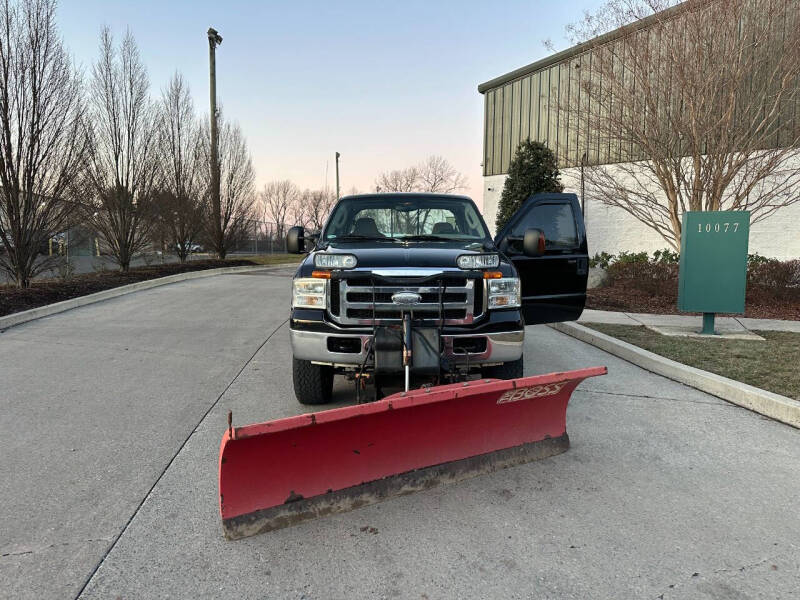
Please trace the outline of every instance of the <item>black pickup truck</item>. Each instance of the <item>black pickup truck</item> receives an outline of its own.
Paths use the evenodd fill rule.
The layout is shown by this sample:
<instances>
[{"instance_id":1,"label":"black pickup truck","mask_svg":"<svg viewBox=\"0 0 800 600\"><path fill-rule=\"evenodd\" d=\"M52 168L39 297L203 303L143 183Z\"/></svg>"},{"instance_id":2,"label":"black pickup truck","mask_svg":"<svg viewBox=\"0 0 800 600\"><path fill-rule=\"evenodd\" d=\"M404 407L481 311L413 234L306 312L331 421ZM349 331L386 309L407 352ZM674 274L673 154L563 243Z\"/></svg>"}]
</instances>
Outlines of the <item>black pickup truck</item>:
<instances>
[{"instance_id":1,"label":"black pickup truck","mask_svg":"<svg viewBox=\"0 0 800 600\"><path fill-rule=\"evenodd\" d=\"M542 194L531 196L493 240L474 202L466 196L423 193L394 193L345 196L336 205L321 232L308 237L300 226L290 229L286 240L289 252L309 252L294 275L290 323L294 388L298 401L306 405L330 402L334 375L343 375L354 381L359 402L366 397L367 382L375 391L374 398L380 397L382 384L405 374L406 390L411 376L437 382L458 381L478 372L482 376L506 379L523 376L524 325L578 319L585 304L588 269L587 241L579 203L575 194Z\"/></svg>"}]
</instances>

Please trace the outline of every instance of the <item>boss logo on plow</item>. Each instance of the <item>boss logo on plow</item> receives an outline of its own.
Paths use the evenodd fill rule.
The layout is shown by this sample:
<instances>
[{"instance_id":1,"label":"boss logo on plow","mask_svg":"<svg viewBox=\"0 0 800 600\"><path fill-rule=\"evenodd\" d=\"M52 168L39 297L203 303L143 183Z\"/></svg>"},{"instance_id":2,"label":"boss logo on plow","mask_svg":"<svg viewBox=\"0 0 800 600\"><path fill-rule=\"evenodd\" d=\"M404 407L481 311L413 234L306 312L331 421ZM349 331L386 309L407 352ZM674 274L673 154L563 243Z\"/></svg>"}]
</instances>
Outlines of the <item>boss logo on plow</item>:
<instances>
[{"instance_id":1,"label":"boss logo on plow","mask_svg":"<svg viewBox=\"0 0 800 600\"><path fill-rule=\"evenodd\" d=\"M498 399L497 404L514 402L522 400L540 397L551 396L556 394L564 387L565 382L535 386L507 391Z\"/></svg>"}]
</instances>

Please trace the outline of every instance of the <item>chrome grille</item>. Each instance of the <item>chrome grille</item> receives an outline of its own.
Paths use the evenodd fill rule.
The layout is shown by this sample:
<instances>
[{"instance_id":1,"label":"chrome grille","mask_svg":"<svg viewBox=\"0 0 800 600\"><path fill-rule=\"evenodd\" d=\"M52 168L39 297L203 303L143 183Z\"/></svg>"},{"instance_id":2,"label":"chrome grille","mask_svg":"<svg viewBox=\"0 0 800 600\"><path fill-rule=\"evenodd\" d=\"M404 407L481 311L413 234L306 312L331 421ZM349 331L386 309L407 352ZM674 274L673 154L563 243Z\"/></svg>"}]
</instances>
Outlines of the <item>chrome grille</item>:
<instances>
[{"instance_id":1,"label":"chrome grille","mask_svg":"<svg viewBox=\"0 0 800 600\"><path fill-rule=\"evenodd\" d=\"M374 312L377 322L398 321L402 318L400 308L390 300L395 292L410 291L420 294L423 301L413 306L413 314L415 318L438 320L440 312L439 294L440 290L438 284L412 285L389 285L383 284L374 286L375 307ZM373 287L367 281L361 280L349 281L345 279L338 282L339 286L338 292L339 314L333 314L332 318L339 323L350 325L373 325ZM475 280L464 279L463 282L449 283L443 287L443 304L445 323L450 325L471 324L477 316L474 311L475 303Z\"/></svg>"}]
</instances>

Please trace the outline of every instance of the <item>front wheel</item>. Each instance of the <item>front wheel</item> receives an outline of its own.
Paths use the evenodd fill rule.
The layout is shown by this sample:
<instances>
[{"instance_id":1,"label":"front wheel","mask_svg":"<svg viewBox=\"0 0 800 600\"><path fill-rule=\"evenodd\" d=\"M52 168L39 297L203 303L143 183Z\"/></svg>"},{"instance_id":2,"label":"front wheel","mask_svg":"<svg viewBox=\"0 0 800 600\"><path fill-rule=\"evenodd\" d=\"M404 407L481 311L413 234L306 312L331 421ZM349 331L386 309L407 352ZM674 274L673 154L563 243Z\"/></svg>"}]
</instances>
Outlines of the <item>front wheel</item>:
<instances>
[{"instance_id":1,"label":"front wheel","mask_svg":"<svg viewBox=\"0 0 800 600\"><path fill-rule=\"evenodd\" d=\"M293 358L293 382L296 398L303 405L316 405L329 403L332 398L333 377L334 377L333 367L313 364L309 361Z\"/></svg>"},{"instance_id":2,"label":"front wheel","mask_svg":"<svg viewBox=\"0 0 800 600\"><path fill-rule=\"evenodd\" d=\"M500 379L505 380L523 377L524 373L524 358L522 356L517 360L504 363L500 365L485 367L481 370L482 377L487 378Z\"/></svg>"}]
</instances>

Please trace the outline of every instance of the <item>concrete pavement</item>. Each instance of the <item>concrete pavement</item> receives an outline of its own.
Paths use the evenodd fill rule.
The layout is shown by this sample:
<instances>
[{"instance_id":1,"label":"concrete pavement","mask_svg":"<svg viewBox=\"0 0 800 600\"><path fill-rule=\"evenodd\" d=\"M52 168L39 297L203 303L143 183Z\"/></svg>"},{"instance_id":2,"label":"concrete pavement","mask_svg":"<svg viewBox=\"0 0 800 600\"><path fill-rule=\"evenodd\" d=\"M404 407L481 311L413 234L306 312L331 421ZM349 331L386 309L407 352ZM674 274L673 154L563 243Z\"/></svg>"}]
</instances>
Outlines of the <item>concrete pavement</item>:
<instances>
[{"instance_id":1,"label":"concrete pavement","mask_svg":"<svg viewBox=\"0 0 800 600\"><path fill-rule=\"evenodd\" d=\"M168 463L230 381L267 336L287 317L288 297L284 278L220 276L153 289L21 325L0 334L0 482L0 581L0 598L73 598Z\"/></svg>"},{"instance_id":2,"label":"concrete pavement","mask_svg":"<svg viewBox=\"0 0 800 600\"><path fill-rule=\"evenodd\" d=\"M27 324L0 335L0 381L12 381L10 396L0 394L0 410L14 417L0 425L5 460L0 465L6 487L1 492L0 578L13 584L0 590L0 597L71 597L96 567L82 598L190 597L195 598L794 598L800 574L800 523L796 518L800 484L800 432L646 371L546 327L529 327L526 339L526 374L605 364L610 375L585 382L574 394L567 417L572 448L563 455L237 542L223 541L217 508L216 463L219 443L229 408L238 424L304 412L292 397L288 332L282 324L289 295L288 278L269 273L224 276L159 288ZM350 387L338 382L335 406L351 400Z\"/></svg>"},{"instance_id":3,"label":"concrete pavement","mask_svg":"<svg viewBox=\"0 0 800 600\"><path fill-rule=\"evenodd\" d=\"M702 326L702 317L694 315L664 315L585 309L578 323L594 323L639 326L643 325L650 328L695 328L699 330ZM800 333L800 321L769 319L760 319L741 317L716 317L715 322L716 331L734 334L754 330L777 331Z\"/></svg>"}]
</instances>

